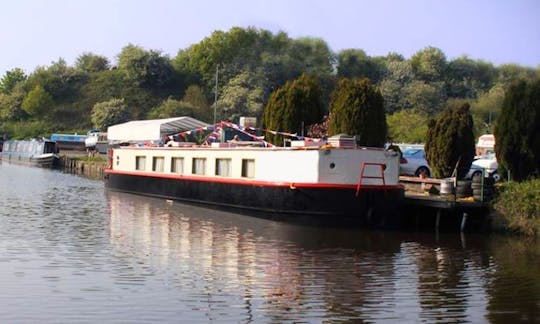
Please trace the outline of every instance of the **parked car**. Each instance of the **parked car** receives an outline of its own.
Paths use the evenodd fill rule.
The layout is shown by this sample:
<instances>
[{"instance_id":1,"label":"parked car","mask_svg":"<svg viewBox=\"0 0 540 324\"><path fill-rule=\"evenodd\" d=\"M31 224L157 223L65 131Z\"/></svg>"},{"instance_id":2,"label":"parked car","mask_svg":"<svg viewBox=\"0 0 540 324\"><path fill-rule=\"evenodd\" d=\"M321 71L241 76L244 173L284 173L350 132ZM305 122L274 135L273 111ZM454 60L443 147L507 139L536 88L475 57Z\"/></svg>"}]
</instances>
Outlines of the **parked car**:
<instances>
[{"instance_id":1,"label":"parked car","mask_svg":"<svg viewBox=\"0 0 540 324\"><path fill-rule=\"evenodd\" d=\"M432 174L431 170L425 157L425 152L423 146L412 146L408 147L402 147L402 158L400 164L400 175L419 176L424 175L422 176L430 177Z\"/></svg>"},{"instance_id":2,"label":"parked car","mask_svg":"<svg viewBox=\"0 0 540 324\"><path fill-rule=\"evenodd\" d=\"M485 177L492 177L496 181L500 181L500 176L497 171L498 165L496 158L492 155L487 156L479 157L474 159L470 168L465 178L470 179L483 173Z\"/></svg>"}]
</instances>

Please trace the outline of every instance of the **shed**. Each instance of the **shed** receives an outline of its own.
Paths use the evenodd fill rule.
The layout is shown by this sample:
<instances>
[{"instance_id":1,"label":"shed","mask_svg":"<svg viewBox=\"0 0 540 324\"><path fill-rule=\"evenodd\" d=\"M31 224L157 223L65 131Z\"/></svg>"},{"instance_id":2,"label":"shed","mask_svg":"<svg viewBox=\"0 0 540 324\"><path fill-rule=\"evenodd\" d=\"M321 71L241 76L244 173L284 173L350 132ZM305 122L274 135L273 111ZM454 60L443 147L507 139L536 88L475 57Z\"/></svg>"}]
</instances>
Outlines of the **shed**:
<instances>
[{"instance_id":1,"label":"shed","mask_svg":"<svg viewBox=\"0 0 540 324\"><path fill-rule=\"evenodd\" d=\"M158 141L165 135L169 135L185 131L208 126L210 125L206 123L188 116L184 116L182 117L178 117L162 119L132 121L108 127L107 135L109 143L132 142Z\"/></svg>"}]
</instances>

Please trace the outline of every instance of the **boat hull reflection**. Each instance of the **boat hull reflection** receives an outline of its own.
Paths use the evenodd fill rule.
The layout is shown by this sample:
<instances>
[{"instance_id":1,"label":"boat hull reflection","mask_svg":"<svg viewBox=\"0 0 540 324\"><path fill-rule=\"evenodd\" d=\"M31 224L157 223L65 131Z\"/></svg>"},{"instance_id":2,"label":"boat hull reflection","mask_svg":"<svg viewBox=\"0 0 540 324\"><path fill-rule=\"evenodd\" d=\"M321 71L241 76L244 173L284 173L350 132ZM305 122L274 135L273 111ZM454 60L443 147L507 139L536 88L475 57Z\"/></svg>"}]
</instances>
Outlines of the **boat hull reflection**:
<instances>
[{"instance_id":1,"label":"boat hull reflection","mask_svg":"<svg viewBox=\"0 0 540 324\"><path fill-rule=\"evenodd\" d=\"M170 269L176 273L172 284L183 290L190 288L193 295L203 297L208 305L236 305L245 311L246 321L315 321L336 320L393 321L407 319L413 322L422 321L432 322L444 318L449 321L484 321L488 312L490 275L493 269L485 239L480 236L462 236L449 234L403 233L303 226L251 217L158 199L116 192L107 192L110 214L110 242L120 255L134 255L151 268Z\"/></svg>"}]
</instances>

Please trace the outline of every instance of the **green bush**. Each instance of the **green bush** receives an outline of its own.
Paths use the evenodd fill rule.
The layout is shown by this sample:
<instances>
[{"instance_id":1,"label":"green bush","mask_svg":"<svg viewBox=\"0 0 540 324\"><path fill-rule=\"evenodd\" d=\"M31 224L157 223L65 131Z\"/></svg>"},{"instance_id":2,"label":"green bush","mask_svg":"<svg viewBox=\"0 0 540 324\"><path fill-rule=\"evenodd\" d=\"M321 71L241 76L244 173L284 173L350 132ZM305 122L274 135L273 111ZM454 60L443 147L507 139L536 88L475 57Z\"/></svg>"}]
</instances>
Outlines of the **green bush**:
<instances>
[{"instance_id":1,"label":"green bush","mask_svg":"<svg viewBox=\"0 0 540 324\"><path fill-rule=\"evenodd\" d=\"M470 107L468 103L457 105L448 105L436 121L432 120L429 122L425 148L427 161L433 170L435 176L439 178L444 178L452 176L454 169L458 167L457 177L462 178L468 171L473 161L475 150L475 141L473 133L473 121L470 112Z\"/></svg>"},{"instance_id":2,"label":"green bush","mask_svg":"<svg viewBox=\"0 0 540 324\"><path fill-rule=\"evenodd\" d=\"M324 115L324 110L321 98L321 90L317 80L313 77L304 74L294 81L289 81L283 86L272 93L265 109L262 123L264 128L271 130L302 134L307 134L307 127L320 121ZM267 140L273 144L280 145L283 139L280 135L267 134Z\"/></svg>"},{"instance_id":3,"label":"green bush","mask_svg":"<svg viewBox=\"0 0 540 324\"><path fill-rule=\"evenodd\" d=\"M368 79L352 79L342 78L338 83L332 95L330 106L330 116L328 124L328 135L330 136L342 133L357 136L357 144L365 146L381 147L385 144L387 137L387 125L383 98L380 92L372 85Z\"/></svg>"},{"instance_id":4,"label":"green bush","mask_svg":"<svg viewBox=\"0 0 540 324\"><path fill-rule=\"evenodd\" d=\"M520 181L540 176L540 138L537 133L540 127L540 78L533 81L521 80L513 83L507 92L503 103L502 110L497 120L494 134L496 139L495 149L497 158L501 169L509 170L513 180Z\"/></svg>"},{"instance_id":5,"label":"green bush","mask_svg":"<svg viewBox=\"0 0 540 324\"><path fill-rule=\"evenodd\" d=\"M494 221L497 228L532 236L536 236L540 234L540 179L536 179L520 183L514 182L505 183L501 188L500 193L493 204L496 211Z\"/></svg>"}]
</instances>

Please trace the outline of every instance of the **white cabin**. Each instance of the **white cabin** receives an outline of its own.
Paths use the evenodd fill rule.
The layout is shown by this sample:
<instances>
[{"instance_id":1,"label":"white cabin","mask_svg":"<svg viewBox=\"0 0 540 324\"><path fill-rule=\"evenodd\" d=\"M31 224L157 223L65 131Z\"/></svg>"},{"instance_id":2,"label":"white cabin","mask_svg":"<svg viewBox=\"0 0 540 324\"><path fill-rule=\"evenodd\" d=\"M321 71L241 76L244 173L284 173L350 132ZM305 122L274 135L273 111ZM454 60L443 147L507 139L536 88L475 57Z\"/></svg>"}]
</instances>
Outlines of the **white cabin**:
<instances>
[{"instance_id":1,"label":"white cabin","mask_svg":"<svg viewBox=\"0 0 540 324\"><path fill-rule=\"evenodd\" d=\"M399 156L396 152L373 148L292 147L283 148L242 147L227 143L218 147L137 147L131 146L113 149L111 172L138 174L151 176L199 178L203 180L213 181L220 180L278 182L297 184L317 184L358 185L362 166L366 162L362 185L397 185L399 181Z\"/></svg>"}]
</instances>

